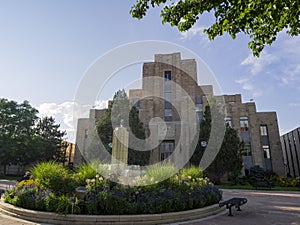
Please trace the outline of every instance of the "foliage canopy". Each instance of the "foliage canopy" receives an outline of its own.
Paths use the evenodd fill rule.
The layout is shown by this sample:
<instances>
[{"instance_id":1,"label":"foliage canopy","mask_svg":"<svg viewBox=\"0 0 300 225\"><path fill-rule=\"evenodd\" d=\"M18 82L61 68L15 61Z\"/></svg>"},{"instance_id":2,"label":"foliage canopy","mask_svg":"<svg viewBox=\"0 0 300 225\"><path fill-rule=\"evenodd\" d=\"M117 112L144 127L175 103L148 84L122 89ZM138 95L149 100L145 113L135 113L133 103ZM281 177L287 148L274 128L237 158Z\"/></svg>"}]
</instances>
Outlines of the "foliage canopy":
<instances>
[{"instance_id":1,"label":"foliage canopy","mask_svg":"<svg viewBox=\"0 0 300 225\"><path fill-rule=\"evenodd\" d=\"M169 0L137 0L136 4L130 10L131 15L135 18L142 19L150 7L148 6L156 7L163 5L161 12L162 23L169 23L173 26L177 27L179 31L186 31L194 25L201 15L207 12L213 12L215 17L215 22L208 28L204 30L211 41L227 32L234 40L239 32L250 36L251 40L247 45L252 51L255 56L259 55L266 45L271 45L276 39L278 33L285 30L288 35L293 36L299 35L300 29L300 0L267 0L263 1L249 0L215 0L211 1L203 0L181 0L177 1Z\"/></svg>"}]
</instances>

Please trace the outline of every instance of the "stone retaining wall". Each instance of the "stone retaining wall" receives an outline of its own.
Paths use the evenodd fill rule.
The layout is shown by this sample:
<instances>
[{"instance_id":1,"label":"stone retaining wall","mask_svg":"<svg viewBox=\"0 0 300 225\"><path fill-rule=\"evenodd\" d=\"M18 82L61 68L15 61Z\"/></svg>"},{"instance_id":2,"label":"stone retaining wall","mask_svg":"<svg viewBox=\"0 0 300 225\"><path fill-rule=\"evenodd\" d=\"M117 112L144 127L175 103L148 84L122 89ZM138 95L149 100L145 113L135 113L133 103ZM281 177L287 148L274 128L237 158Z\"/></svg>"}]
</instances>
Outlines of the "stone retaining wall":
<instances>
[{"instance_id":1,"label":"stone retaining wall","mask_svg":"<svg viewBox=\"0 0 300 225\"><path fill-rule=\"evenodd\" d=\"M220 208L217 204L203 208L185 211L168 213L156 214L128 215L74 215L72 214L64 215L53 213L30 210L17 207L3 202L3 198L0 201L0 210L2 213L22 219L40 223L69 225L67 224L78 225L92 225L101 224L105 225L107 224L132 225L136 224L140 225L153 224L166 224L198 219L217 214L225 210L225 207Z\"/></svg>"}]
</instances>

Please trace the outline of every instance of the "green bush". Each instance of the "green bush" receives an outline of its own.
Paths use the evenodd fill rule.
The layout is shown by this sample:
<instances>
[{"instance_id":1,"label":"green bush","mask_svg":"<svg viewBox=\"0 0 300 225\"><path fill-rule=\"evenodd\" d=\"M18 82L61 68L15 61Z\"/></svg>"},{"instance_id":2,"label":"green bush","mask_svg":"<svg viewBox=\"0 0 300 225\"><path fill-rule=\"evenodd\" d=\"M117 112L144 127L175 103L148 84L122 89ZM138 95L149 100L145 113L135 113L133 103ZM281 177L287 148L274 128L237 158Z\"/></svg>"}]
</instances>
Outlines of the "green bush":
<instances>
[{"instance_id":1,"label":"green bush","mask_svg":"<svg viewBox=\"0 0 300 225\"><path fill-rule=\"evenodd\" d=\"M195 166L190 166L192 167L182 169L181 172L180 172L183 177L190 177L195 179L198 178L203 178L203 171L199 169L199 168Z\"/></svg>"},{"instance_id":2,"label":"green bush","mask_svg":"<svg viewBox=\"0 0 300 225\"><path fill-rule=\"evenodd\" d=\"M45 189L49 189L55 193L59 195L64 194L69 194L73 193L77 184L73 176L69 170L61 165L55 162L51 161L52 162L43 162L39 163L36 165L30 170L34 177L37 182Z\"/></svg>"},{"instance_id":3,"label":"green bush","mask_svg":"<svg viewBox=\"0 0 300 225\"><path fill-rule=\"evenodd\" d=\"M300 188L300 179L298 178L293 178L281 177L277 177L277 181L281 187L295 187L299 186Z\"/></svg>"},{"instance_id":4,"label":"green bush","mask_svg":"<svg viewBox=\"0 0 300 225\"><path fill-rule=\"evenodd\" d=\"M86 180L89 179L95 178L95 177L97 173L95 167L89 164L83 163L82 165L81 163L77 169L76 179L78 183L79 186L85 186L86 184Z\"/></svg>"},{"instance_id":5,"label":"green bush","mask_svg":"<svg viewBox=\"0 0 300 225\"><path fill-rule=\"evenodd\" d=\"M168 178L172 177L177 171L177 169L174 165L174 164L167 162L163 162L161 163L157 163L152 165L147 168L144 179L147 184L151 184L160 182L168 180Z\"/></svg>"},{"instance_id":6,"label":"green bush","mask_svg":"<svg viewBox=\"0 0 300 225\"><path fill-rule=\"evenodd\" d=\"M78 170L77 179L86 179L85 197L78 198L74 198L74 180L68 170L55 163L52 162L48 163L41 163L35 166L32 170L32 174L36 175L36 180L23 181L19 183L15 189L5 194L5 201L20 207L38 210L67 214L71 213L96 215L99 214L109 215L114 214L120 215L129 214L147 214L173 212L198 208L217 203L221 200L222 192L211 183L207 178L203 178L202 171L195 167L184 169L176 174L176 167L169 163L165 163L160 166L155 165L145 172L145 174L135 178L138 182L132 182L135 184L141 182L141 185L132 186L120 184L108 179L106 179L97 173L92 166L82 165ZM64 181L60 180L63 175ZM67 179L70 178L70 183Z\"/></svg>"}]
</instances>

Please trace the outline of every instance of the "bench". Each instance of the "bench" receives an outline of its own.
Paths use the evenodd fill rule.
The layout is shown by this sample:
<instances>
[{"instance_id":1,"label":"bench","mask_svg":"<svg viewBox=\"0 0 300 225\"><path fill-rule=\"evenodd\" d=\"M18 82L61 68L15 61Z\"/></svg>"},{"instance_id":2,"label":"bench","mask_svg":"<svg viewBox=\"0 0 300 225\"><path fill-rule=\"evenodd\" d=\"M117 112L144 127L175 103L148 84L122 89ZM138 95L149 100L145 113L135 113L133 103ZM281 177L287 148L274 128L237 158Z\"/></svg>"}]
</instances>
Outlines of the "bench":
<instances>
[{"instance_id":1,"label":"bench","mask_svg":"<svg viewBox=\"0 0 300 225\"><path fill-rule=\"evenodd\" d=\"M219 207L222 207L226 205L226 209L229 209L229 213L228 216L233 216L232 213L231 207L232 209L233 205L236 209L237 207L237 211L241 211L240 206L246 203L247 201L247 199L245 198L231 198L231 199L219 203Z\"/></svg>"},{"instance_id":2,"label":"bench","mask_svg":"<svg viewBox=\"0 0 300 225\"><path fill-rule=\"evenodd\" d=\"M268 188L270 189L274 187L274 184L270 181L266 180L262 180L256 179L257 180L253 181L252 186L256 188L256 191L259 187L263 187Z\"/></svg>"}]
</instances>

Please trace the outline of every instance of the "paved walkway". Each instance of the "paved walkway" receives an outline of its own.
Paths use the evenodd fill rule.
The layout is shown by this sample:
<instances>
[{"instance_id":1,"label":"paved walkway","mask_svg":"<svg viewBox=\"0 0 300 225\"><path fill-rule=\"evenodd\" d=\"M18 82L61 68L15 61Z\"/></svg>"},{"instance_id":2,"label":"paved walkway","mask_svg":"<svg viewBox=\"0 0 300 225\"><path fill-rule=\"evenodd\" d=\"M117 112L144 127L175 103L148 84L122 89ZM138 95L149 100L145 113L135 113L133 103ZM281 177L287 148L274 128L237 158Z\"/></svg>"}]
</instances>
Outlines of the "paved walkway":
<instances>
[{"instance_id":1,"label":"paved walkway","mask_svg":"<svg viewBox=\"0 0 300 225\"><path fill-rule=\"evenodd\" d=\"M223 197L226 200L232 197L244 197L248 199L248 201L245 205L241 206L241 211L232 210L233 217L228 216L228 210L226 210L226 213L221 215L211 217L196 221L191 221L184 223L180 223L178 224L201 225L272 225L300 225L300 192L290 192L268 191L264 191L260 190L256 191L246 190L224 190Z\"/></svg>"},{"instance_id":2,"label":"paved walkway","mask_svg":"<svg viewBox=\"0 0 300 225\"><path fill-rule=\"evenodd\" d=\"M300 225L300 192L289 192L267 191L257 190L259 191L241 190L224 190L223 197L226 200L232 197L244 197L248 199L248 201L245 205L241 206L242 211L237 211L233 208L233 217L226 216L228 215L227 209L225 213L196 221L190 221L177 224L180 225L186 224L193 225L256 225L254 224L263 225ZM37 224L39 223L34 223L7 216L0 213L0 225L28 225ZM10 181L0 180L0 189L6 189L11 188L14 184Z\"/></svg>"}]
</instances>

